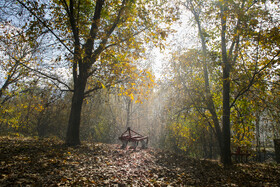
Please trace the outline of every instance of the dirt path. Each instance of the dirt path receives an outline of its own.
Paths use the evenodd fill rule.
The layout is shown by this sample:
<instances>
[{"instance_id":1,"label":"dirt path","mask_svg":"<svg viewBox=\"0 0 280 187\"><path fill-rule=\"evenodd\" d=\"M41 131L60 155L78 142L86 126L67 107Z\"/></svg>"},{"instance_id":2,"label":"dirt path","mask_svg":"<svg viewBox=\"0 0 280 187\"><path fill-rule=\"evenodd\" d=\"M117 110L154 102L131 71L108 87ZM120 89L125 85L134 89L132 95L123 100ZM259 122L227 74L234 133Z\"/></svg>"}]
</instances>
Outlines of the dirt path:
<instances>
[{"instance_id":1,"label":"dirt path","mask_svg":"<svg viewBox=\"0 0 280 187\"><path fill-rule=\"evenodd\" d=\"M243 164L237 165L229 169L225 169L218 163L209 161L194 159L181 155L173 154L173 153L155 149L137 150L126 149L126 150L119 149L118 145L99 144L85 143L81 146L74 148L65 147L62 142L55 140L45 140L23 139L1 137L0 140L0 158L1 162L0 169L0 186L25 186L29 185L36 186L136 186L278 186L280 183L280 169L279 165L257 164Z\"/></svg>"}]
</instances>

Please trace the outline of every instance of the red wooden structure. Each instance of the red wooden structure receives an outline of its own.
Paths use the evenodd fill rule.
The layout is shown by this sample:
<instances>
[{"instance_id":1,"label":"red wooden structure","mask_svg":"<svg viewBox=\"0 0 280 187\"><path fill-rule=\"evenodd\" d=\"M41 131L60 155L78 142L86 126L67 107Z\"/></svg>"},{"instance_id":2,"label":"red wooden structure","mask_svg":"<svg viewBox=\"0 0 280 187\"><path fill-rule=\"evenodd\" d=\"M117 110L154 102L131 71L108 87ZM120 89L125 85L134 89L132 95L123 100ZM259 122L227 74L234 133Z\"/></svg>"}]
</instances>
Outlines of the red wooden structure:
<instances>
[{"instance_id":1,"label":"red wooden structure","mask_svg":"<svg viewBox=\"0 0 280 187\"><path fill-rule=\"evenodd\" d=\"M141 142L142 146L141 148L143 149L147 148L148 144L148 137L146 136L144 136L130 129L130 127L126 128L128 129L118 138L122 141L122 145L121 148L124 149L127 147L128 142L132 142L133 144L133 146L131 148L137 149L136 148L138 145L139 141Z\"/></svg>"},{"instance_id":2,"label":"red wooden structure","mask_svg":"<svg viewBox=\"0 0 280 187\"><path fill-rule=\"evenodd\" d=\"M235 156L235 161L238 162L248 162L248 158L250 155L250 153L246 150L247 151L243 151L242 152L241 147L237 147L236 151L231 153L232 156Z\"/></svg>"}]
</instances>

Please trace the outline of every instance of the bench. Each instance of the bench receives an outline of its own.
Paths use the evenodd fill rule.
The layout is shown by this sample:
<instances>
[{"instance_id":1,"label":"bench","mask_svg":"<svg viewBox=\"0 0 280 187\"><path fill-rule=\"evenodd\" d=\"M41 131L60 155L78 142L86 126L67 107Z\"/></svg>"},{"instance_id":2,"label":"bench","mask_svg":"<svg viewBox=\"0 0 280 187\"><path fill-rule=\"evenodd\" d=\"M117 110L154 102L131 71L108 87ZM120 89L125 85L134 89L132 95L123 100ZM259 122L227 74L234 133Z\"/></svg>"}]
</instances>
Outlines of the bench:
<instances>
[{"instance_id":1,"label":"bench","mask_svg":"<svg viewBox=\"0 0 280 187\"><path fill-rule=\"evenodd\" d=\"M235 161L238 162L248 162L248 158L251 154L246 150L245 152L241 150L241 147L237 147L236 151L231 153L231 155L235 157Z\"/></svg>"}]
</instances>

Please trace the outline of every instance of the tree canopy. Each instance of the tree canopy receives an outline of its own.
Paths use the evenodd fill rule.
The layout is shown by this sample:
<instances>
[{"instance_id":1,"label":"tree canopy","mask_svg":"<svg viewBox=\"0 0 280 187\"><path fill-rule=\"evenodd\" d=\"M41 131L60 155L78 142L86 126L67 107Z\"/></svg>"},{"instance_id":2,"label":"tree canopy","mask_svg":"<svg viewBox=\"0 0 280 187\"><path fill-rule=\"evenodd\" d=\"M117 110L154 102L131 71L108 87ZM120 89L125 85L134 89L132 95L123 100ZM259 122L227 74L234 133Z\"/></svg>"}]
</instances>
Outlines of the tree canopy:
<instances>
[{"instance_id":1,"label":"tree canopy","mask_svg":"<svg viewBox=\"0 0 280 187\"><path fill-rule=\"evenodd\" d=\"M85 140L108 143L116 143L119 135L128 127L136 128L151 138L152 145L199 158L220 159L224 165L232 165L232 154L239 148L261 160L262 154L273 147L273 139L280 139L279 118L279 57L280 53L279 24L279 2L268 0L261 1L229 0L210 1L194 0L175 1L159 0L41 0L37 1L25 0L3 0L0 5L0 75L0 128L2 134L45 137L54 136L65 140L66 144L70 146L80 145ZM161 74L155 71L159 64L163 65Z\"/></svg>"}]
</instances>

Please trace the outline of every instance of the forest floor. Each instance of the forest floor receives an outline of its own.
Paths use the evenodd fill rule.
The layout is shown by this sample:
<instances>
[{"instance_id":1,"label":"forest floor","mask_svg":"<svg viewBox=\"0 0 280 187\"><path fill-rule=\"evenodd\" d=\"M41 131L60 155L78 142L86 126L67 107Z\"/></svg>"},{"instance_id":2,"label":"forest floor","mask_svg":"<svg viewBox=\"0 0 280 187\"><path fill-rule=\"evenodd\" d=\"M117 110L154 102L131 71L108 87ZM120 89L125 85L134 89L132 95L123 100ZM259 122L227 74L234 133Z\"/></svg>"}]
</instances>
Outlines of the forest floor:
<instances>
[{"instance_id":1,"label":"forest floor","mask_svg":"<svg viewBox=\"0 0 280 187\"><path fill-rule=\"evenodd\" d=\"M0 137L0 186L280 186L280 164L265 164L257 163L237 164L229 168L225 169L217 162L206 160L201 160L195 159L165 151L151 148L145 150L119 149L119 145L112 145L97 143L84 143L80 146L73 148L65 146L62 141L48 139L38 140L27 138L18 138Z\"/></svg>"}]
</instances>

